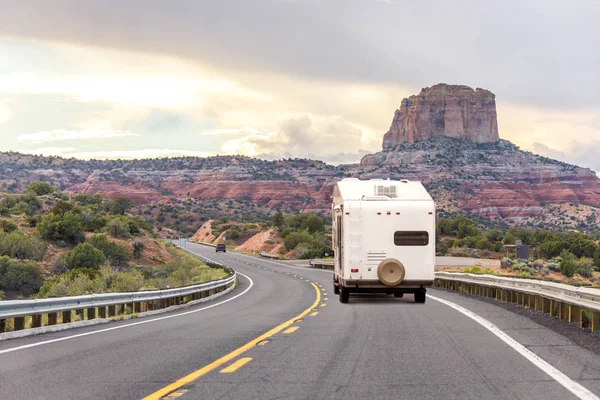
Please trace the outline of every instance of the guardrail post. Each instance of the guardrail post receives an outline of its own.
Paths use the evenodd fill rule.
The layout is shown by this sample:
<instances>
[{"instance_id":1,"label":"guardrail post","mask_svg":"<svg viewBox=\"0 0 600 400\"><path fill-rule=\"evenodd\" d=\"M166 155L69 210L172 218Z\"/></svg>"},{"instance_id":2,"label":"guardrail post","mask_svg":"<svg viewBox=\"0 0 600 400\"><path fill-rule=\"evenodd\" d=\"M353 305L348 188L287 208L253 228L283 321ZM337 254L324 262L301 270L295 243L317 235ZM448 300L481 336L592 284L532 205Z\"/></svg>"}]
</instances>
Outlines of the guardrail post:
<instances>
[{"instance_id":1,"label":"guardrail post","mask_svg":"<svg viewBox=\"0 0 600 400\"><path fill-rule=\"evenodd\" d=\"M23 330L25 327L25 317L15 317L14 320L14 326L13 330L16 331Z\"/></svg>"},{"instance_id":2,"label":"guardrail post","mask_svg":"<svg viewBox=\"0 0 600 400\"><path fill-rule=\"evenodd\" d=\"M94 307L89 307L91 308L87 308L87 318L88 320L95 319L96 317L96 308Z\"/></svg>"},{"instance_id":3,"label":"guardrail post","mask_svg":"<svg viewBox=\"0 0 600 400\"><path fill-rule=\"evenodd\" d=\"M70 310L68 311L63 311L62 314L62 323L67 323L71 322L71 312Z\"/></svg>"},{"instance_id":4,"label":"guardrail post","mask_svg":"<svg viewBox=\"0 0 600 400\"><path fill-rule=\"evenodd\" d=\"M581 314L582 314L582 310L580 307L573 305L570 306L571 312L569 323L570 322L578 323L579 326L581 329L583 320Z\"/></svg>"},{"instance_id":5,"label":"guardrail post","mask_svg":"<svg viewBox=\"0 0 600 400\"><path fill-rule=\"evenodd\" d=\"M596 312L597 311L590 310L591 312L591 331L593 332L600 331L600 313ZM0 332L2 331L0 326ZM2 322L1 320L0 323Z\"/></svg>"},{"instance_id":6,"label":"guardrail post","mask_svg":"<svg viewBox=\"0 0 600 400\"><path fill-rule=\"evenodd\" d=\"M34 315L32 315L32 322L31 327L33 328L37 328L42 326L42 315L38 314Z\"/></svg>"},{"instance_id":7,"label":"guardrail post","mask_svg":"<svg viewBox=\"0 0 600 400\"><path fill-rule=\"evenodd\" d=\"M6 328L6 320L4 319L0 319L0 333L4 333Z\"/></svg>"},{"instance_id":8,"label":"guardrail post","mask_svg":"<svg viewBox=\"0 0 600 400\"><path fill-rule=\"evenodd\" d=\"M116 314L116 306L114 305L112 305L107 307L108 311L108 317L114 317Z\"/></svg>"},{"instance_id":9,"label":"guardrail post","mask_svg":"<svg viewBox=\"0 0 600 400\"><path fill-rule=\"evenodd\" d=\"M54 312L55 313L48 313L48 326L55 325L57 324L58 317L58 313Z\"/></svg>"},{"instance_id":10,"label":"guardrail post","mask_svg":"<svg viewBox=\"0 0 600 400\"><path fill-rule=\"evenodd\" d=\"M136 302L134 302L132 306L132 309L134 313L140 313L142 308L142 303Z\"/></svg>"}]
</instances>

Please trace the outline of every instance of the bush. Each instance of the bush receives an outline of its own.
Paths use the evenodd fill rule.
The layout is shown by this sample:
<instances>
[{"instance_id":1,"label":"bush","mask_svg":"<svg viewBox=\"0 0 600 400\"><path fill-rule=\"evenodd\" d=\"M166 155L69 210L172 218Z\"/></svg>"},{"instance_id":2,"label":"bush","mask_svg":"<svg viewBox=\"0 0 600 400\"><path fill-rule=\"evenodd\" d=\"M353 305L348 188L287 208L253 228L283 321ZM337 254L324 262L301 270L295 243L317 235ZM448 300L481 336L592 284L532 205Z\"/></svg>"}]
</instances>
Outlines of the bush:
<instances>
[{"instance_id":1,"label":"bush","mask_svg":"<svg viewBox=\"0 0 600 400\"><path fill-rule=\"evenodd\" d=\"M141 258L142 256L143 251L145 247L144 243L138 240L136 240L132 243L133 251L133 257L137 259Z\"/></svg>"},{"instance_id":2,"label":"bush","mask_svg":"<svg viewBox=\"0 0 600 400\"><path fill-rule=\"evenodd\" d=\"M544 267L544 263L543 260L538 260L540 259L533 261L531 265L534 269L539 271Z\"/></svg>"},{"instance_id":3,"label":"bush","mask_svg":"<svg viewBox=\"0 0 600 400\"><path fill-rule=\"evenodd\" d=\"M574 256L570 253L565 253L564 250L561 254L562 261L560 263L560 270L563 275L567 277L573 277L577 269L576 261Z\"/></svg>"},{"instance_id":4,"label":"bush","mask_svg":"<svg viewBox=\"0 0 600 400\"><path fill-rule=\"evenodd\" d=\"M560 266L559 262L549 262L546 266L549 270L557 272L560 271Z\"/></svg>"},{"instance_id":5,"label":"bush","mask_svg":"<svg viewBox=\"0 0 600 400\"><path fill-rule=\"evenodd\" d=\"M548 267L543 267L543 269L541 271L542 275L546 276L547 275L549 274L550 270Z\"/></svg>"},{"instance_id":6,"label":"bush","mask_svg":"<svg viewBox=\"0 0 600 400\"><path fill-rule=\"evenodd\" d=\"M501 260L501 268L510 268L513 266L514 262L511 258L507 257L503 257Z\"/></svg>"},{"instance_id":7,"label":"bush","mask_svg":"<svg viewBox=\"0 0 600 400\"><path fill-rule=\"evenodd\" d=\"M62 240L76 244L81 242L84 238L82 221L80 215L72 212L71 210L62 214L50 213L42 217L36 228L39 233L43 238L53 240Z\"/></svg>"},{"instance_id":8,"label":"bush","mask_svg":"<svg viewBox=\"0 0 600 400\"><path fill-rule=\"evenodd\" d=\"M312 242L313 238L307 231L303 231L301 232L293 232L287 235L284 240L284 244L287 250L291 250L295 249L300 243L308 243Z\"/></svg>"},{"instance_id":9,"label":"bush","mask_svg":"<svg viewBox=\"0 0 600 400\"><path fill-rule=\"evenodd\" d=\"M40 288L43 282L43 278L39 267L33 263L24 263L12 262L7 267L2 280L2 285L5 289L14 290L26 296L36 293Z\"/></svg>"},{"instance_id":10,"label":"bush","mask_svg":"<svg viewBox=\"0 0 600 400\"><path fill-rule=\"evenodd\" d=\"M315 215L310 214L301 224L301 228L302 230L306 230L310 233L314 234L314 233L322 231L324 228L324 223L323 219Z\"/></svg>"},{"instance_id":11,"label":"bush","mask_svg":"<svg viewBox=\"0 0 600 400\"><path fill-rule=\"evenodd\" d=\"M11 233L17 230L18 230L18 226L12 222L4 219L0 219L0 233L2 232L7 233Z\"/></svg>"},{"instance_id":12,"label":"bush","mask_svg":"<svg viewBox=\"0 0 600 400\"><path fill-rule=\"evenodd\" d=\"M97 269L104 263L106 259L102 251L87 243L77 244L77 246L67 254L66 261L67 268L70 270L81 268Z\"/></svg>"},{"instance_id":13,"label":"bush","mask_svg":"<svg viewBox=\"0 0 600 400\"><path fill-rule=\"evenodd\" d=\"M53 193L56 189L57 188L53 186L46 182L35 181L35 182L30 183L30 184L27 189L28 192L32 192L39 196L45 195Z\"/></svg>"},{"instance_id":14,"label":"bush","mask_svg":"<svg viewBox=\"0 0 600 400\"><path fill-rule=\"evenodd\" d=\"M95 235L88 239L87 243L102 251L107 260L109 261L111 266L116 267L122 267L127 266L129 260L129 256L126 250L121 246L116 243L108 241L106 235L103 234L99 235Z\"/></svg>"},{"instance_id":15,"label":"bush","mask_svg":"<svg viewBox=\"0 0 600 400\"><path fill-rule=\"evenodd\" d=\"M482 274L484 272L480 269L482 268L478 265L476 265L471 268L467 268L463 271L466 273L478 274Z\"/></svg>"},{"instance_id":16,"label":"bush","mask_svg":"<svg viewBox=\"0 0 600 400\"><path fill-rule=\"evenodd\" d=\"M593 267L593 263L592 259L588 258L582 258L576 262L576 273L585 278L592 278L594 269Z\"/></svg>"},{"instance_id":17,"label":"bush","mask_svg":"<svg viewBox=\"0 0 600 400\"><path fill-rule=\"evenodd\" d=\"M25 236L21 231L15 231L9 234L0 234L0 256L9 256L9 257L23 260L26 259L40 261L44 258L47 250L46 244L38 238L30 236L31 237Z\"/></svg>"},{"instance_id":18,"label":"bush","mask_svg":"<svg viewBox=\"0 0 600 400\"><path fill-rule=\"evenodd\" d=\"M116 238L124 238L129 237L130 233L129 220L125 217L120 216L110 219L106 225L106 231L112 236Z\"/></svg>"}]
</instances>

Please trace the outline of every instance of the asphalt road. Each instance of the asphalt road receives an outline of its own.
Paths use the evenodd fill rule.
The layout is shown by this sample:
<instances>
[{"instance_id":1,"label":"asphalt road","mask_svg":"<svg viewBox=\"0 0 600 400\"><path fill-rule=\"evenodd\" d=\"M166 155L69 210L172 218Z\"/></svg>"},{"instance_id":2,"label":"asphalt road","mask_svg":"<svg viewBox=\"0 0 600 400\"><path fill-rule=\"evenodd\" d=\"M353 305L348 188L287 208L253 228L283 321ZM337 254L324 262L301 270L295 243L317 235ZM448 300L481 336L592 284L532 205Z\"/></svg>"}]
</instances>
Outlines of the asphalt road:
<instances>
[{"instance_id":1,"label":"asphalt road","mask_svg":"<svg viewBox=\"0 0 600 400\"><path fill-rule=\"evenodd\" d=\"M477 322L447 305L429 298L425 304L415 304L410 294L399 300L389 296L366 295L350 298L349 304L340 304L332 289L331 272L290 266L233 253L214 253L214 249L188 243L188 249L226 264L243 274L238 288L224 297L172 314L173 318L150 317L8 341L0 342L0 399L139 399L170 386L171 398L192 399L366 399L471 399L562 399L577 398L562 385ZM431 290L427 293L464 307L489 321L574 381L596 394L600 394L600 357L575 345L568 339L526 318L494 305L450 292ZM304 312L304 316L254 347L246 343ZM234 357L215 368L215 361L240 348ZM64 340L22 349L18 347L60 338ZM195 372L197 378L173 385L179 379ZM68 337L87 332L98 333L72 338ZM321 300L313 309L318 289Z\"/></svg>"}]
</instances>

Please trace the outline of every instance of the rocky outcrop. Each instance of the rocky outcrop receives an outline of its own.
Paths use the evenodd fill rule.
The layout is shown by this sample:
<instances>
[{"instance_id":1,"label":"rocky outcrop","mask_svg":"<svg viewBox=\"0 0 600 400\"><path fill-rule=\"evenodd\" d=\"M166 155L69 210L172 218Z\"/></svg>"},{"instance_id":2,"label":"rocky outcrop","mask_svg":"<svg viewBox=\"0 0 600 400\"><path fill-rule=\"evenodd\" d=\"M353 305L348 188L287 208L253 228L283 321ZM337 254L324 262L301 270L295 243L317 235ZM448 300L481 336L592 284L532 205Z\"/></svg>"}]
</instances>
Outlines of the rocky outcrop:
<instances>
[{"instance_id":1,"label":"rocky outcrop","mask_svg":"<svg viewBox=\"0 0 600 400\"><path fill-rule=\"evenodd\" d=\"M491 142L499 140L495 99L495 95L490 91L478 88L474 90L468 86L458 85L437 84L429 88L424 88L419 95L414 95L402 100L400 108L396 111L389 131L384 135L383 144L384 149L391 147L399 143L421 141L430 137L443 136L465 139L480 143Z\"/></svg>"}]
</instances>

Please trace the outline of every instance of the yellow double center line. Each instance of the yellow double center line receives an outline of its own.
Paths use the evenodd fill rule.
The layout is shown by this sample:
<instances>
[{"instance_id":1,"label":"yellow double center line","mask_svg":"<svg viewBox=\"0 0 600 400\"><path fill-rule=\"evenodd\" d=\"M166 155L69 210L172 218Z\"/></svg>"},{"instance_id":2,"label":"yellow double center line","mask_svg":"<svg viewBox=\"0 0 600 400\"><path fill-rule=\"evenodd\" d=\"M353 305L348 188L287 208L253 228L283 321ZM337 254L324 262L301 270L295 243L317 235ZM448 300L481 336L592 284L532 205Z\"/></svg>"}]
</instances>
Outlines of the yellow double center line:
<instances>
[{"instance_id":1,"label":"yellow double center line","mask_svg":"<svg viewBox=\"0 0 600 400\"><path fill-rule=\"evenodd\" d=\"M143 400L158 400L170 394L170 393L218 368L246 352L255 346L260 342L278 333L306 315L314 309L319 303L321 299L321 295L318 287L313 283L311 283L315 290L316 296L314 303L300 314L277 326L235 350L205 366L185 376L155 392L145 397Z\"/></svg>"}]
</instances>

